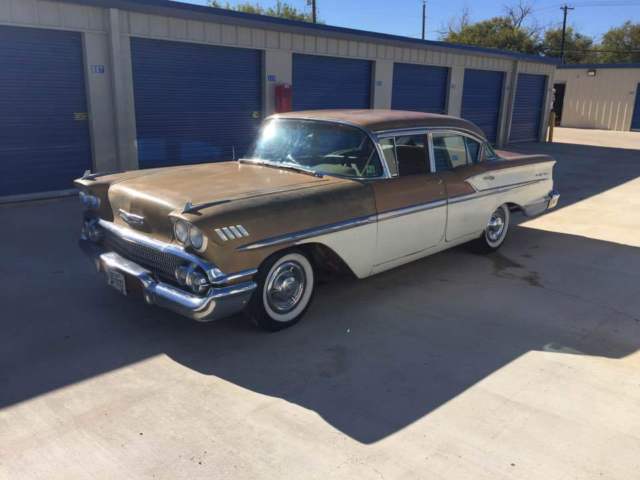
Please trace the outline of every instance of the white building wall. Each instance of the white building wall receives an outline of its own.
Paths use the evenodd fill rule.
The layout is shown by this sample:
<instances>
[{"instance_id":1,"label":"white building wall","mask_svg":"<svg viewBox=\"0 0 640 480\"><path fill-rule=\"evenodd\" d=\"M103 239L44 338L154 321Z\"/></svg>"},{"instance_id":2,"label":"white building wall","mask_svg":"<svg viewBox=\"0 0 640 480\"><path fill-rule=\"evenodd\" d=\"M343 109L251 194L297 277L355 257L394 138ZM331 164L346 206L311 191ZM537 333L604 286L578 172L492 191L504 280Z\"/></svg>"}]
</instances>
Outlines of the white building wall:
<instances>
[{"instance_id":1,"label":"white building wall","mask_svg":"<svg viewBox=\"0 0 640 480\"><path fill-rule=\"evenodd\" d=\"M554 83L566 83L561 126L566 127L587 128L626 131L630 130L637 88L640 83L640 68L596 68L596 76L587 76L588 69L558 68L555 74Z\"/></svg>"},{"instance_id":2,"label":"white building wall","mask_svg":"<svg viewBox=\"0 0 640 480\"><path fill-rule=\"evenodd\" d=\"M498 138L501 144L506 142L512 106L509 100L513 86L514 64L519 71L553 76L555 66L538 62L527 62L479 52L466 52L438 46L412 47L397 41L372 38L354 39L343 33L323 32L299 33L278 25L265 23L265 28L230 23L231 19L205 21L112 9L105 9L57 1L35 0L0 0L0 25L9 25L82 31L84 40L86 79L92 141L94 171L131 169L138 168L134 95L131 68L130 40L131 36L264 50L264 116L273 113L275 106L275 84L292 82L292 53L339 56L374 61L374 77L372 81L372 108L390 108L394 64L398 62L450 67L450 84L447 102L448 114L460 115L465 68L505 71L506 77ZM95 65L103 66L103 70L94 70Z\"/></svg>"}]
</instances>

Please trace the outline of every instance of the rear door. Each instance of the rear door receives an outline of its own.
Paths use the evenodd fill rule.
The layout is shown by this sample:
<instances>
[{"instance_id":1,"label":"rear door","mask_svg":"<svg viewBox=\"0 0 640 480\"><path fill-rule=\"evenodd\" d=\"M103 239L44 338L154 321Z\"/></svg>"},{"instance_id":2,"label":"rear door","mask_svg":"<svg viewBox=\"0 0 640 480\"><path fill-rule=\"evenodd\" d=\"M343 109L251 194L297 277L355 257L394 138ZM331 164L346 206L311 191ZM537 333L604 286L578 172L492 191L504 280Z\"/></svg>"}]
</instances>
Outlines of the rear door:
<instances>
[{"instance_id":1,"label":"rear door","mask_svg":"<svg viewBox=\"0 0 640 480\"><path fill-rule=\"evenodd\" d=\"M446 185L448 200L446 235L446 242L456 241L463 238L472 236L482 231L487 219L487 212L491 210L492 196L481 196L475 195L475 189L465 180L483 171L478 165L482 154L482 143L471 137L455 131L432 132L431 139L433 148L436 170L442 177Z\"/></svg>"},{"instance_id":2,"label":"rear door","mask_svg":"<svg viewBox=\"0 0 640 480\"><path fill-rule=\"evenodd\" d=\"M385 159L393 176L391 179L381 179L372 183L378 212L378 239L375 260L374 271L380 271L388 268L388 264L408 256L421 253L442 243L446 219L446 192L443 182L437 174L432 173L428 156L428 139L425 133L382 138L380 142Z\"/></svg>"},{"instance_id":3,"label":"rear door","mask_svg":"<svg viewBox=\"0 0 640 480\"><path fill-rule=\"evenodd\" d=\"M312 55L293 54L293 110L336 109L369 109L371 104L372 61Z\"/></svg>"}]
</instances>

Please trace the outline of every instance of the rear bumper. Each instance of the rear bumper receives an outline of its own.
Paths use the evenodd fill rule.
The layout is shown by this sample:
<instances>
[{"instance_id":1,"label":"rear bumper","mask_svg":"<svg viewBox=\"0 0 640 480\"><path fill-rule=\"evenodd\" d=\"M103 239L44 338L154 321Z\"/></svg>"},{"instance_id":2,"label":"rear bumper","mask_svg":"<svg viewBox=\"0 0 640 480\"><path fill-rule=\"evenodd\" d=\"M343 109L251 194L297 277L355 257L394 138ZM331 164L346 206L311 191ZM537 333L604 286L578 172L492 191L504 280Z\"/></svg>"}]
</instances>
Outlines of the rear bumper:
<instances>
[{"instance_id":1,"label":"rear bumper","mask_svg":"<svg viewBox=\"0 0 640 480\"><path fill-rule=\"evenodd\" d=\"M248 281L220 287L212 286L205 295L199 296L158 280L152 272L114 252L109 252L96 243L82 239L79 246L90 258L99 272L107 272L112 269L126 276L128 282L134 282L133 287L141 290L143 299L147 304L156 305L197 321L206 322L228 317L243 310L247 304L257 286L256 282Z\"/></svg>"},{"instance_id":2,"label":"rear bumper","mask_svg":"<svg viewBox=\"0 0 640 480\"><path fill-rule=\"evenodd\" d=\"M552 209L556 207L560 197L560 195L555 189L546 196L540 200L531 204L524 206L523 208L525 215L531 217L539 215L550 209Z\"/></svg>"}]
</instances>

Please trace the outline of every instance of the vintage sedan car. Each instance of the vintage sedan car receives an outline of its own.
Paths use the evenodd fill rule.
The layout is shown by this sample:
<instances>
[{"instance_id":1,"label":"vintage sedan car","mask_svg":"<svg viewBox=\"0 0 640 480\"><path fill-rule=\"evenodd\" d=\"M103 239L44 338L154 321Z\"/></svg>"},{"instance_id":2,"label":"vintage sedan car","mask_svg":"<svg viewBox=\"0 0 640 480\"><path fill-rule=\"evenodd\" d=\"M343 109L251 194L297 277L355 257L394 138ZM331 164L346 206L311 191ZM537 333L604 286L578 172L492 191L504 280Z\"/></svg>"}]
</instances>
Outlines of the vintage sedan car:
<instances>
[{"instance_id":1,"label":"vintage sedan car","mask_svg":"<svg viewBox=\"0 0 640 480\"><path fill-rule=\"evenodd\" d=\"M245 311L262 329L278 330L295 324L309 307L320 272L344 269L361 279L472 240L477 251L493 252L505 241L514 210L532 217L556 206L559 196L553 189L553 159L545 155L524 155L495 151L475 125L459 118L432 114L387 110L326 110L277 114L266 119L247 157L236 161L133 171L115 174L88 174L75 181L86 209L80 245L92 257L98 270L105 273L107 283L124 294L139 294L148 303L167 308L198 321L209 321Z\"/></svg>"}]
</instances>

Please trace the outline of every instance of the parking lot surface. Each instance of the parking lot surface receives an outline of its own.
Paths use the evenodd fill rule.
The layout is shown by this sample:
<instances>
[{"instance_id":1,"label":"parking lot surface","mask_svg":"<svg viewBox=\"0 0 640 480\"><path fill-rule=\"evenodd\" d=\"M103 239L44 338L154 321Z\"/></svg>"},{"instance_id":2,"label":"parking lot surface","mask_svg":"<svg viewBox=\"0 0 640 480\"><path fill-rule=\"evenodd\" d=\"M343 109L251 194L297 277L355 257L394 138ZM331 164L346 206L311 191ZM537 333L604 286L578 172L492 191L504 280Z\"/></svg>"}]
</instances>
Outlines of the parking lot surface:
<instances>
[{"instance_id":1,"label":"parking lot surface","mask_svg":"<svg viewBox=\"0 0 640 480\"><path fill-rule=\"evenodd\" d=\"M551 153L558 159L555 174L562 197L557 210L514 227L500 253L479 257L462 246L363 281L342 280L322 285L306 318L294 328L274 334L259 332L241 317L210 324L198 324L118 295L105 285L76 247L81 208L74 198L1 206L0 319L0 479L136 478L455 479L633 479L640 473L640 164L640 134L618 141L613 134L596 145L587 145L593 132L556 130L556 139L569 143L515 145L514 150Z\"/></svg>"}]
</instances>

